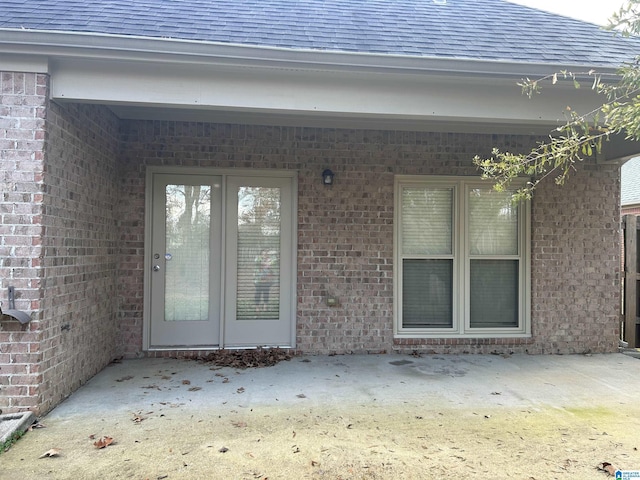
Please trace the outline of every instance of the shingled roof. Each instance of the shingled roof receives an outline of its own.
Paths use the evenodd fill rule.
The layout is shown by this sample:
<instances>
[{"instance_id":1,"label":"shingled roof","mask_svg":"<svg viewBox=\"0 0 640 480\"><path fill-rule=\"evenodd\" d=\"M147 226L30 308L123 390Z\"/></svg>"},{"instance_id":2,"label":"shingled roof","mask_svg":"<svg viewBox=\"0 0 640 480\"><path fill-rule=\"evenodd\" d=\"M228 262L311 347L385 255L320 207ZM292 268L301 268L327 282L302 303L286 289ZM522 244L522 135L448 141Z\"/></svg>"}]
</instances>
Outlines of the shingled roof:
<instances>
[{"instance_id":1,"label":"shingled roof","mask_svg":"<svg viewBox=\"0 0 640 480\"><path fill-rule=\"evenodd\" d=\"M17 29L176 39L227 44L276 47L284 49L367 53L374 54L552 64L616 67L640 53L640 41L613 35L595 25L500 0L0 0L0 29Z\"/></svg>"}]
</instances>

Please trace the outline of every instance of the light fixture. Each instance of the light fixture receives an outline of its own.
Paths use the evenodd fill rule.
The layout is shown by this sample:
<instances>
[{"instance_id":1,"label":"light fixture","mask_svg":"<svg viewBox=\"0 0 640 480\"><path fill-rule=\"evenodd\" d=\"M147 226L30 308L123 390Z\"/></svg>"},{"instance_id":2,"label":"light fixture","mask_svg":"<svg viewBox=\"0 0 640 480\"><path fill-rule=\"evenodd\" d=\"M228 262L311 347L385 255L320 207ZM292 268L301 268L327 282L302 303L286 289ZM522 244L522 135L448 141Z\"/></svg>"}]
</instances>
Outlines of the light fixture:
<instances>
[{"instance_id":1,"label":"light fixture","mask_svg":"<svg viewBox=\"0 0 640 480\"><path fill-rule=\"evenodd\" d=\"M334 174L330 169L325 169L322 173L323 184L326 185L331 185L333 184Z\"/></svg>"}]
</instances>

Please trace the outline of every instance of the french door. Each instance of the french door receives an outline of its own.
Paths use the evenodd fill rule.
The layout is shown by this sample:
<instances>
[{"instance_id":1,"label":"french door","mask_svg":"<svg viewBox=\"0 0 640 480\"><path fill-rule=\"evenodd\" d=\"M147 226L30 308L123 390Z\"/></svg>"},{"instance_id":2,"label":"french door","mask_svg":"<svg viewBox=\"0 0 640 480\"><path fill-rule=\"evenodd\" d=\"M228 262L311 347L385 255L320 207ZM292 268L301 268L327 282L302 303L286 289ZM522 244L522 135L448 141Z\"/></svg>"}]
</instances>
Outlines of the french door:
<instances>
[{"instance_id":1,"label":"french door","mask_svg":"<svg viewBox=\"0 0 640 480\"><path fill-rule=\"evenodd\" d=\"M295 301L294 178L290 176L245 176L224 174L170 173L151 171L148 176L147 207L150 211L146 249L146 273L145 346L150 349L276 346L293 346Z\"/></svg>"}]
</instances>

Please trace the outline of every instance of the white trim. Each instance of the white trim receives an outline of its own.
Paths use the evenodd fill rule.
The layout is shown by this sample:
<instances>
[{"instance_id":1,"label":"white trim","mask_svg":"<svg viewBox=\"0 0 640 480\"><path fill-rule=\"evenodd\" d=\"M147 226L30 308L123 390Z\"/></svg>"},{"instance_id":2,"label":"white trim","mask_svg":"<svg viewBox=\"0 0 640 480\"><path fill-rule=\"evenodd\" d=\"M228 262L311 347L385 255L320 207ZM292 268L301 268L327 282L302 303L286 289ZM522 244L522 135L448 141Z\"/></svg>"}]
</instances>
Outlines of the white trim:
<instances>
[{"instance_id":1,"label":"white trim","mask_svg":"<svg viewBox=\"0 0 640 480\"><path fill-rule=\"evenodd\" d=\"M397 175L394 180L394 309L394 319L393 332L395 338L526 338L531 336L531 235L530 202L522 202L519 206L518 241L518 254L509 256L499 255L494 257L503 259L508 257L519 260L518 310L519 326L512 328L471 328L469 324L469 272L468 265L470 257L467 253L468 240L465 234L467 228L466 207L466 196L468 189L475 186L490 187L489 183L484 182L478 177L466 176L419 176ZM451 328L429 328L415 329L402 327L402 262L403 256L401 250L401 189L406 186L425 186L423 185L454 188L453 249L453 264L454 276L452 288L453 304L453 323ZM432 258L445 258L442 254Z\"/></svg>"}]
</instances>

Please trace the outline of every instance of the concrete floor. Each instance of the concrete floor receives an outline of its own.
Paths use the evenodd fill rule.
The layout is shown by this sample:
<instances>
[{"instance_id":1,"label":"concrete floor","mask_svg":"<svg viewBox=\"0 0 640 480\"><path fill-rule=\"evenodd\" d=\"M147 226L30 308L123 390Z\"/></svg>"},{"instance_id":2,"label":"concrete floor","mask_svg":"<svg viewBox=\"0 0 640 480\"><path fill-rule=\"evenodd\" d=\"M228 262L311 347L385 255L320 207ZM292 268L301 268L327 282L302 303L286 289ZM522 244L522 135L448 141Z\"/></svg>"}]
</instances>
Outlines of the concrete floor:
<instances>
[{"instance_id":1,"label":"concrete floor","mask_svg":"<svg viewBox=\"0 0 640 480\"><path fill-rule=\"evenodd\" d=\"M432 355L420 356L390 355L298 356L272 367L241 370L188 360L156 359L127 360L107 367L40 421L46 428L30 431L0 458L0 480L39 479L169 478L173 479L254 478L465 478L483 480L487 478L604 478L605 474L595 466L606 460L627 470L640 467L637 439L640 426L640 360L627 355L516 356ZM116 439L107 449L95 449L95 438ZM56 450L55 458L41 458Z\"/></svg>"},{"instance_id":2,"label":"concrete floor","mask_svg":"<svg viewBox=\"0 0 640 480\"><path fill-rule=\"evenodd\" d=\"M130 411L133 406L142 409L161 404L175 404L194 409L217 407L221 409L255 405L295 405L304 400L306 405L389 404L416 400L443 408L478 406L536 407L541 406L556 408L591 406L595 404L638 404L640 392L640 360L623 354L590 355L574 355L560 356L426 355L418 358L404 355L359 355L295 357L271 367L240 370L187 360L165 359L128 360L108 366L49 414L49 419L103 415L107 412Z\"/></svg>"}]
</instances>

